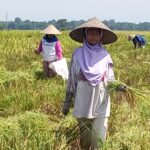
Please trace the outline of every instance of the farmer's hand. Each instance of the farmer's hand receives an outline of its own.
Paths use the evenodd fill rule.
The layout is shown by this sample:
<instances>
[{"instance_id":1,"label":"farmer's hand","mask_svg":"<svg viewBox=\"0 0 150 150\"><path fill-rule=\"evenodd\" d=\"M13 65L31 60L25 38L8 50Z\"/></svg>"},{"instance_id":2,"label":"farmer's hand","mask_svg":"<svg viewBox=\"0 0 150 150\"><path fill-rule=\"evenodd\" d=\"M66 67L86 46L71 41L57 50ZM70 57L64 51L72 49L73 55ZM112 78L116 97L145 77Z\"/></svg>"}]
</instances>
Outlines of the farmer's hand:
<instances>
[{"instance_id":1,"label":"farmer's hand","mask_svg":"<svg viewBox=\"0 0 150 150\"><path fill-rule=\"evenodd\" d=\"M66 115L69 113L69 110L72 102L73 94L72 92L67 92L66 95L65 99L62 110L63 114Z\"/></svg>"},{"instance_id":2,"label":"farmer's hand","mask_svg":"<svg viewBox=\"0 0 150 150\"><path fill-rule=\"evenodd\" d=\"M65 102L64 102L63 106L62 111L65 116L69 113L70 105L71 104L69 104Z\"/></svg>"},{"instance_id":3,"label":"farmer's hand","mask_svg":"<svg viewBox=\"0 0 150 150\"><path fill-rule=\"evenodd\" d=\"M38 50L36 49L33 51L37 54L39 54Z\"/></svg>"},{"instance_id":4,"label":"farmer's hand","mask_svg":"<svg viewBox=\"0 0 150 150\"><path fill-rule=\"evenodd\" d=\"M117 87L116 90L118 91L122 91L123 92L127 91L127 86L125 85L121 85Z\"/></svg>"}]
</instances>

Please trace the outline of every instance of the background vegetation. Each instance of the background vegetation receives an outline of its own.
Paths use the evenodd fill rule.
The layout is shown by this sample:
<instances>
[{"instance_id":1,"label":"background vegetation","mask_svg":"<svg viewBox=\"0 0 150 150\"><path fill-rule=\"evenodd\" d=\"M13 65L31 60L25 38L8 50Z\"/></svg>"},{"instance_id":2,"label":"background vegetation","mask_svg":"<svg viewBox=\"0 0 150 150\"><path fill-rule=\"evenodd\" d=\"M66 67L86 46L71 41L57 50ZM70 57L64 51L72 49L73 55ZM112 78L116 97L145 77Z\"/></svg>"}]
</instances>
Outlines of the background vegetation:
<instances>
[{"instance_id":1,"label":"background vegetation","mask_svg":"<svg viewBox=\"0 0 150 150\"><path fill-rule=\"evenodd\" d=\"M29 30L34 30L43 29L50 24L51 24L55 25L58 29L63 30L68 30L73 29L81 24L85 22L85 20L75 20L69 21L66 19L53 20L41 22L39 22L27 20L22 21L20 17L16 17L14 21L0 21L0 28L1 30L6 29L12 29ZM114 30L145 30L150 30L150 22L141 22L137 24L136 23L124 22L117 22L113 19L109 20L104 20L103 22L109 27Z\"/></svg>"}]
</instances>

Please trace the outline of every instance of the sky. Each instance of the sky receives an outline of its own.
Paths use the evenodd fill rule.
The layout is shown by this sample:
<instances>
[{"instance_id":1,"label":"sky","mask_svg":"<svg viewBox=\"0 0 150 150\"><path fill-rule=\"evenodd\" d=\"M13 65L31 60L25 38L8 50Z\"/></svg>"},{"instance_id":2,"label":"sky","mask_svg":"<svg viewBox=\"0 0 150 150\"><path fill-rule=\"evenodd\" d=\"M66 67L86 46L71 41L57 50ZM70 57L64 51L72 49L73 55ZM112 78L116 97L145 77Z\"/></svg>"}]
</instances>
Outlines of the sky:
<instances>
[{"instance_id":1,"label":"sky","mask_svg":"<svg viewBox=\"0 0 150 150\"><path fill-rule=\"evenodd\" d=\"M9 21L13 21L16 17L20 17L23 21L29 19L27 20L36 21L49 21L55 19L55 20L62 19L67 19L68 21L75 20L87 20L91 18L96 17L101 21L113 19L117 22L130 22L135 23L146 22L150 22L150 9L150 0L0 0L0 21L5 21L7 17L8 22Z\"/></svg>"}]
</instances>

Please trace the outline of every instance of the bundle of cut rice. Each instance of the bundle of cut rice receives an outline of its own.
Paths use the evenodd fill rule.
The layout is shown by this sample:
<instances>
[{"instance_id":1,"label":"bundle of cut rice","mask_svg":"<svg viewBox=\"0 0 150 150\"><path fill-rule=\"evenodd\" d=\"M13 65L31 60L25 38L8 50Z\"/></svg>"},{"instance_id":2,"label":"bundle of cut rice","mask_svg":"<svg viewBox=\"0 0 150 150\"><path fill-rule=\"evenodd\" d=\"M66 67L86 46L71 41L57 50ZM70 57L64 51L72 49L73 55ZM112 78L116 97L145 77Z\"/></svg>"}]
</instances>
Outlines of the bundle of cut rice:
<instances>
[{"instance_id":1,"label":"bundle of cut rice","mask_svg":"<svg viewBox=\"0 0 150 150\"><path fill-rule=\"evenodd\" d=\"M136 85L130 86L128 86L124 83L118 80L114 80L113 82L109 82L107 86L107 88L109 92L118 91L119 88L122 87L125 89L123 90L122 90L125 94L127 100L130 104L133 103L131 104L135 103L135 99L150 99L150 85L148 84L141 83Z\"/></svg>"}]
</instances>

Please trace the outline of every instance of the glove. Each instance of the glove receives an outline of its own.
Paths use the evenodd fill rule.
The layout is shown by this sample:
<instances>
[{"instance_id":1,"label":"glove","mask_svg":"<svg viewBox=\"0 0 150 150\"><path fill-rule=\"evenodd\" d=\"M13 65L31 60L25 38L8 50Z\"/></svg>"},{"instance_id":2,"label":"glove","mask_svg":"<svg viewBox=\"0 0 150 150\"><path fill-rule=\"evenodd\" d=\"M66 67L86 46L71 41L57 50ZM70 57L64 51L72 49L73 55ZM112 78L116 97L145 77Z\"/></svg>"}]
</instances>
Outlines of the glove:
<instances>
[{"instance_id":1,"label":"glove","mask_svg":"<svg viewBox=\"0 0 150 150\"><path fill-rule=\"evenodd\" d=\"M118 91L122 91L123 92L127 91L127 86L125 85L121 85L117 87L116 90Z\"/></svg>"},{"instance_id":2,"label":"glove","mask_svg":"<svg viewBox=\"0 0 150 150\"><path fill-rule=\"evenodd\" d=\"M71 105L73 94L74 93L68 92L67 91L65 101L63 105L62 111L65 116L69 113L69 110Z\"/></svg>"},{"instance_id":3,"label":"glove","mask_svg":"<svg viewBox=\"0 0 150 150\"><path fill-rule=\"evenodd\" d=\"M62 111L65 116L69 113L70 105L69 104L65 102L63 105Z\"/></svg>"}]
</instances>

